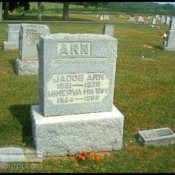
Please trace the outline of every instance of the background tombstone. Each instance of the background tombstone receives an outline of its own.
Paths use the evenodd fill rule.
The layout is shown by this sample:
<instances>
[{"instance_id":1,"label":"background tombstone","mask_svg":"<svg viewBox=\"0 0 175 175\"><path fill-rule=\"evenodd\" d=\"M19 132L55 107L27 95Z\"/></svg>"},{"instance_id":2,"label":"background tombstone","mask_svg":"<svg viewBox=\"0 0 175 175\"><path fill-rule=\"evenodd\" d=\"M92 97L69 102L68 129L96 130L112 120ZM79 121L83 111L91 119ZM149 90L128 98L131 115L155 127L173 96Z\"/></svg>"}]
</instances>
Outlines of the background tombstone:
<instances>
[{"instance_id":1,"label":"background tombstone","mask_svg":"<svg viewBox=\"0 0 175 175\"><path fill-rule=\"evenodd\" d=\"M19 34L19 57L16 61L16 71L18 75L38 75L38 70L39 64L38 57L37 44L39 40L39 35L43 34L47 34L51 32L50 31L47 25L35 24L21 24L21 26Z\"/></svg>"},{"instance_id":2,"label":"background tombstone","mask_svg":"<svg viewBox=\"0 0 175 175\"><path fill-rule=\"evenodd\" d=\"M104 15L104 18L102 19L106 20L110 20L110 19L109 15Z\"/></svg>"},{"instance_id":3,"label":"background tombstone","mask_svg":"<svg viewBox=\"0 0 175 175\"><path fill-rule=\"evenodd\" d=\"M104 19L104 15L101 15L100 20L103 20Z\"/></svg>"},{"instance_id":4,"label":"background tombstone","mask_svg":"<svg viewBox=\"0 0 175 175\"><path fill-rule=\"evenodd\" d=\"M152 24L155 25L156 23L156 18L153 18L152 20Z\"/></svg>"},{"instance_id":5,"label":"background tombstone","mask_svg":"<svg viewBox=\"0 0 175 175\"><path fill-rule=\"evenodd\" d=\"M113 99L117 51L117 39L107 35L99 34L61 34L53 34L42 36L41 35L38 47L39 59L39 93L40 105L32 105L31 113L34 144L37 150L44 153L44 155L72 155L84 150L104 151L117 150L122 148L124 116L120 112L113 104Z\"/></svg>"},{"instance_id":6,"label":"background tombstone","mask_svg":"<svg viewBox=\"0 0 175 175\"><path fill-rule=\"evenodd\" d=\"M103 34L111 36L115 35L114 34L114 25L109 24L105 24L103 30Z\"/></svg>"},{"instance_id":7,"label":"background tombstone","mask_svg":"<svg viewBox=\"0 0 175 175\"><path fill-rule=\"evenodd\" d=\"M144 22L144 20L143 16L139 16L138 18L138 22Z\"/></svg>"},{"instance_id":8,"label":"background tombstone","mask_svg":"<svg viewBox=\"0 0 175 175\"><path fill-rule=\"evenodd\" d=\"M131 22L135 22L135 17L133 16L129 16L129 21Z\"/></svg>"},{"instance_id":9,"label":"background tombstone","mask_svg":"<svg viewBox=\"0 0 175 175\"><path fill-rule=\"evenodd\" d=\"M167 32L167 37L164 42L164 50L175 51L175 17L173 17L170 23L170 26Z\"/></svg>"},{"instance_id":10,"label":"background tombstone","mask_svg":"<svg viewBox=\"0 0 175 175\"><path fill-rule=\"evenodd\" d=\"M150 19L154 18L151 16L146 17L149 19Z\"/></svg>"},{"instance_id":11,"label":"background tombstone","mask_svg":"<svg viewBox=\"0 0 175 175\"><path fill-rule=\"evenodd\" d=\"M165 21L166 25L170 25L171 18L168 16L166 18L166 23Z\"/></svg>"},{"instance_id":12,"label":"background tombstone","mask_svg":"<svg viewBox=\"0 0 175 175\"><path fill-rule=\"evenodd\" d=\"M155 18L156 16L156 20L160 20L160 18L161 20L160 15L156 15Z\"/></svg>"},{"instance_id":13,"label":"background tombstone","mask_svg":"<svg viewBox=\"0 0 175 175\"><path fill-rule=\"evenodd\" d=\"M8 31L8 41L4 41L3 44L3 46L4 50L8 50L17 49L19 48L19 32L21 24L8 24L7 33Z\"/></svg>"},{"instance_id":14,"label":"background tombstone","mask_svg":"<svg viewBox=\"0 0 175 175\"><path fill-rule=\"evenodd\" d=\"M165 16L162 16L161 19L161 23L165 24L166 21Z\"/></svg>"}]
</instances>

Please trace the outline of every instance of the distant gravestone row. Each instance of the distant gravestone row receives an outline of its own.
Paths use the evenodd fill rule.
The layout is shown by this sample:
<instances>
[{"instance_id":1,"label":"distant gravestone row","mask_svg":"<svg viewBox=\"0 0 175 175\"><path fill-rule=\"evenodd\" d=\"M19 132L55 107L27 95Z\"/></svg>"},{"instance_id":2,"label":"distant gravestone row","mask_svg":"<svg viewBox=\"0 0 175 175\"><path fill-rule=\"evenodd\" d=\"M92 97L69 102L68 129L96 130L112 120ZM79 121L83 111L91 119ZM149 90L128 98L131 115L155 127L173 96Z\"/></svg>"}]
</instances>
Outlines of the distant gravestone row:
<instances>
[{"instance_id":1,"label":"distant gravestone row","mask_svg":"<svg viewBox=\"0 0 175 175\"><path fill-rule=\"evenodd\" d=\"M110 16L108 15L101 15L100 20L110 20Z\"/></svg>"}]
</instances>

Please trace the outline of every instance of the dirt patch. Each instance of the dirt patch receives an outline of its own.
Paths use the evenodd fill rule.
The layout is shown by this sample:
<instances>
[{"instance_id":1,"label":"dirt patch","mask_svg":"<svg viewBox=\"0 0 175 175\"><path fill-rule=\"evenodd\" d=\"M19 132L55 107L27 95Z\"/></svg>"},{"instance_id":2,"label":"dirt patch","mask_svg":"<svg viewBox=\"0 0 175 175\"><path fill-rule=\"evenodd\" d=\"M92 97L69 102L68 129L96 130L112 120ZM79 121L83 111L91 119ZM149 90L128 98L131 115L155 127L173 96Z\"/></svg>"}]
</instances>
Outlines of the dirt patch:
<instances>
[{"instance_id":1,"label":"dirt patch","mask_svg":"<svg viewBox=\"0 0 175 175\"><path fill-rule=\"evenodd\" d=\"M150 48L151 49L155 47L148 45L147 45L143 45L144 48Z\"/></svg>"}]
</instances>

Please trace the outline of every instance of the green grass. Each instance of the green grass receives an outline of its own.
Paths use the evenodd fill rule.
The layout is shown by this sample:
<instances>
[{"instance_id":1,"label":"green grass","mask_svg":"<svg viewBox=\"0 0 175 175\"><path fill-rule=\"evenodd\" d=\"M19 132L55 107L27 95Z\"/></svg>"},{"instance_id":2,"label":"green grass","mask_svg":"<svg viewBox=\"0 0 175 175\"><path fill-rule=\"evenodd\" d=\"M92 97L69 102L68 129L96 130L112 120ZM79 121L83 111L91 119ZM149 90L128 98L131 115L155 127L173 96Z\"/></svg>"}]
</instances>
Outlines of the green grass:
<instances>
[{"instance_id":1,"label":"green grass","mask_svg":"<svg viewBox=\"0 0 175 175\"><path fill-rule=\"evenodd\" d=\"M7 168L0 168L0 172L115 172L119 173L124 172L128 172L132 173L139 172L159 173L168 172L175 172L175 145L171 145L164 147L143 146L138 140L137 135L139 130L167 127L175 131L175 65L175 52L164 51L161 49L162 45L162 34L167 30L167 26L162 25L160 30L156 28L151 28L145 25L124 24L119 26L116 23L114 37L118 38L118 58L116 68L116 79L114 99L114 105L125 115L124 124L124 133L123 142L125 145L121 150L101 153L98 154L103 158L99 163L89 161L79 162L75 156L54 157L44 159L43 164L24 164L23 168L18 168L13 164L9 164ZM32 147L32 137L30 115L30 109L31 105L38 104L38 76L25 76L19 77L15 74L14 67L15 61L18 56L18 51L4 51L0 49L0 111L0 146L23 146ZM103 25L87 24L48 24L52 33L64 32L77 33L102 33ZM0 47L2 49L3 41L7 40L7 33L5 32L6 24L0 24ZM145 54L145 58L153 59L151 60L141 60L141 54ZM148 49L144 45L153 47Z\"/></svg>"}]
</instances>

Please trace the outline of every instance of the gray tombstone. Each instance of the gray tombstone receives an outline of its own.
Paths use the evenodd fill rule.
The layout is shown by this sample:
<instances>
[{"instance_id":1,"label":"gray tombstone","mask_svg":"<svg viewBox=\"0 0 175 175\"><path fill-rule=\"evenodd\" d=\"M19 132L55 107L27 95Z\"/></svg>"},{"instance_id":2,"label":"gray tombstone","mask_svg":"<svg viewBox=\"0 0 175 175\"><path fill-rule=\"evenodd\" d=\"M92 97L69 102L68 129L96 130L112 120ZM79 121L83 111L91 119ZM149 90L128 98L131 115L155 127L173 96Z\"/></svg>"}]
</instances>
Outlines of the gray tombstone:
<instances>
[{"instance_id":1,"label":"gray tombstone","mask_svg":"<svg viewBox=\"0 0 175 175\"><path fill-rule=\"evenodd\" d=\"M168 128L159 128L157 129L153 129L149 130L139 131L139 140L145 144L146 145L162 146L166 145L173 144L175 143L175 134Z\"/></svg>"},{"instance_id":2,"label":"gray tombstone","mask_svg":"<svg viewBox=\"0 0 175 175\"><path fill-rule=\"evenodd\" d=\"M111 36L115 35L114 34L114 25L109 24L105 24L104 28L103 29L103 34Z\"/></svg>"},{"instance_id":3,"label":"gray tombstone","mask_svg":"<svg viewBox=\"0 0 175 175\"><path fill-rule=\"evenodd\" d=\"M4 50L9 50L18 49L19 47L19 32L21 24L8 24L7 33L8 31L8 40L3 42L3 46Z\"/></svg>"},{"instance_id":4,"label":"gray tombstone","mask_svg":"<svg viewBox=\"0 0 175 175\"><path fill-rule=\"evenodd\" d=\"M18 75L38 75L38 69L39 65L38 57L37 44L39 40L39 35L43 34L47 34L51 32L50 31L47 25L35 24L21 24L21 26L19 34L19 57L16 61L16 71Z\"/></svg>"},{"instance_id":5,"label":"gray tombstone","mask_svg":"<svg viewBox=\"0 0 175 175\"><path fill-rule=\"evenodd\" d=\"M72 155L84 150L104 151L111 150L117 150L122 148L123 126L124 117L120 112L113 104L113 99L115 78L115 74L117 54L117 39L107 35L99 34L70 34L60 33L41 36L38 46L39 58L39 105L33 105L31 111L33 136L35 147L46 155Z\"/></svg>"},{"instance_id":6,"label":"gray tombstone","mask_svg":"<svg viewBox=\"0 0 175 175\"><path fill-rule=\"evenodd\" d=\"M170 26L167 32L167 36L164 40L164 45L163 43L164 50L173 51L175 51L175 17L173 18L172 19L170 23Z\"/></svg>"}]
</instances>

